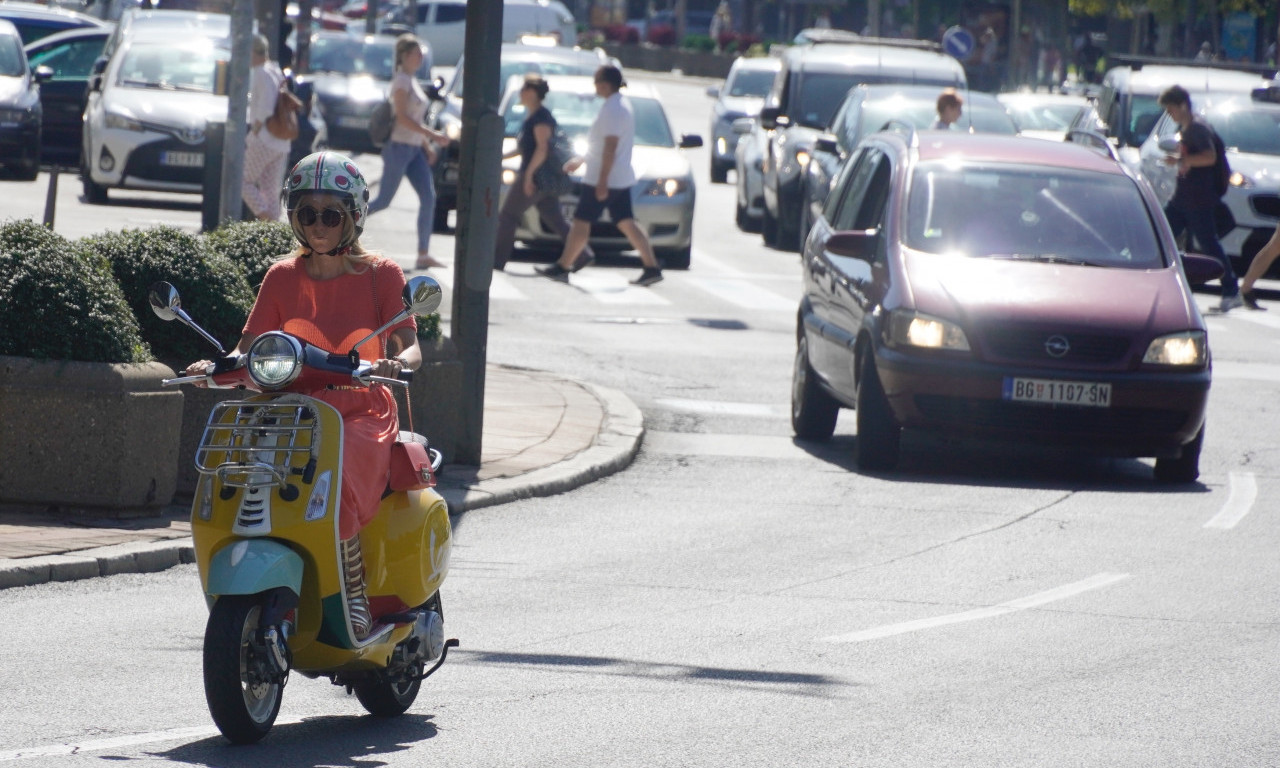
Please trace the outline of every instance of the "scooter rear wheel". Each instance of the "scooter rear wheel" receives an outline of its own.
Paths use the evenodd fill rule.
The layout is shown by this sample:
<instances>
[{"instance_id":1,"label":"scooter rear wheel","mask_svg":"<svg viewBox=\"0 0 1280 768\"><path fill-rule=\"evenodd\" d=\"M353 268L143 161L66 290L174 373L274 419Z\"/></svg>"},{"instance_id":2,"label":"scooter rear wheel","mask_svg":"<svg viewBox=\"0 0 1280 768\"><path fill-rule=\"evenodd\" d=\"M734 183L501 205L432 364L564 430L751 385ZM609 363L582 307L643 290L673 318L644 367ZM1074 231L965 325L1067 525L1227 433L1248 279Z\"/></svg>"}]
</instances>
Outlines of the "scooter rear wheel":
<instances>
[{"instance_id":1,"label":"scooter rear wheel","mask_svg":"<svg viewBox=\"0 0 1280 768\"><path fill-rule=\"evenodd\" d=\"M359 701L370 714L381 717L392 717L401 715L411 707L419 692L422 680L415 678L422 674L422 663L417 663L411 669L414 679L394 678L383 671L371 673L358 681L353 682L352 687Z\"/></svg>"},{"instance_id":2,"label":"scooter rear wheel","mask_svg":"<svg viewBox=\"0 0 1280 768\"><path fill-rule=\"evenodd\" d=\"M281 682L271 682L263 678L262 671L267 665L253 641L259 629L261 608L254 596L227 596L218 599L213 606L206 628L203 653L204 688L210 712L218 728L227 739L236 744L256 743L269 732L279 712L283 686Z\"/></svg>"}]
</instances>

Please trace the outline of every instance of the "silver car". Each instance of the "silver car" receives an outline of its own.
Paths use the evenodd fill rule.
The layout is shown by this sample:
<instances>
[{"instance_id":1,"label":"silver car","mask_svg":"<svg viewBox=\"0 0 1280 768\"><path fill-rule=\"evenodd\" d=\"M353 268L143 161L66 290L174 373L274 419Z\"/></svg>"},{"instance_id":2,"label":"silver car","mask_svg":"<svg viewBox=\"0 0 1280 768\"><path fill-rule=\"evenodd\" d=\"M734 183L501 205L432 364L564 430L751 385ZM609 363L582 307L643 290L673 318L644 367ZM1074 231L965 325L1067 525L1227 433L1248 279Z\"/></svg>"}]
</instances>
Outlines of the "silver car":
<instances>
[{"instance_id":1,"label":"silver car","mask_svg":"<svg viewBox=\"0 0 1280 768\"><path fill-rule=\"evenodd\" d=\"M633 106L636 124L632 164L637 180L631 191L635 220L649 238L657 255L668 268L685 269L690 265L694 207L696 191L690 164L681 149L702 146L702 137L690 134L677 139L654 88L636 83L622 91ZM585 154L587 135L603 102L596 94L592 78L581 76L546 77L550 90L544 103L574 145L575 154ZM504 153L511 151L526 114L518 96L523 79L518 76L509 80L500 108L505 123ZM527 210L515 237L522 242L537 245L558 245L562 242L557 232L544 225L535 207ZM626 239L606 215L591 228L590 244L594 250L622 250L630 247ZM503 173L503 197L518 175L519 157L505 162ZM578 201L575 192L561 198L565 216L570 218ZM575 175L579 181L583 169L579 168Z\"/></svg>"},{"instance_id":2,"label":"silver car","mask_svg":"<svg viewBox=\"0 0 1280 768\"><path fill-rule=\"evenodd\" d=\"M761 230L764 213L763 159L767 149L768 135L756 118L740 118L732 124L733 129L739 136L735 150L735 161L737 201L735 218L737 225L742 231L755 233Z\"/></svg>"},{"instance_id":3,"label":"silver car","mask_svg":"<svg viewBox=\"0 0 1280 768\"><path fill-rule=\"evenodd\" d=\"M1262 88L1252 97L1235 94L1213 94L1192 97L1192 105L1198 116L1210 124L1224 141L1232 173L1224 200L1234 219L1234 226L1220 240L1237 273L1242 275L1258 251L1267 242L1280 220L1280 89ZM1162 206L1173 196L1176 185L1176 169L1163 161L1171 149L1176 149L1179 126L1165 113L1140 148L1140 172L1151 185Z\"/></svg>"},{"instance_id":4,"label":"silver car","mask_svg":"<svg viewBox=\"0 0 1280 768\"><path fill-rule=\"evenodd\" d=\"M734 130L733 123L743 117L757 117L780 66L780 60L772 57L738 57L732 66L722 86L710 86L707 90L708 95L716 99L711 115L710 136L711 145L710 176L713 183L726 183L728 171L736 166L735 153L740 134Z\"/></svg>"}]
</instances>

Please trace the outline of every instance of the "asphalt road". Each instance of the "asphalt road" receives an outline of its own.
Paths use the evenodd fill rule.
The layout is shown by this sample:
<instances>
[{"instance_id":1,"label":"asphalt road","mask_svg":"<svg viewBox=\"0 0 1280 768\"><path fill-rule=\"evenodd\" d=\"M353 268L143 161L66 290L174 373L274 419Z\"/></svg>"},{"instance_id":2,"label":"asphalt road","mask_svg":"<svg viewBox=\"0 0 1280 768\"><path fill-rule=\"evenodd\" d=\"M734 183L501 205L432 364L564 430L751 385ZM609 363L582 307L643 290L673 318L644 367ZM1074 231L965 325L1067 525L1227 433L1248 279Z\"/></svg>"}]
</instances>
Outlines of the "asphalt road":
<instances>
[{"instance_id":1,"label":"asphalt road","mask_svg":"<svg viewBox=\"0 0 1280 768\"><path fill-rule=\"evenodd\" d=\"M700 178L693 267L648 290L629 287L636 263L611 259L563 285L532 276L532 257L512 264L492 289L489 360L562 372L622 390L643 408L647 432L641 454L629 470L568 494L477 511L462 518L445 595L446 631L463 642L406 716L389 722L365 717L357 701L322 680L292 679L276 730L258 747L230 749L216 736L204 706L199 649L206 613L193 568L0 592L0 761L37 767L122 762L207 766L740 766L1273 766L1279 764L1280 528L1273 499L1280 475L1275 397L1280 371L1280 309L1209 318L1215 372L1200 484L1182 490L1155 487L1149 461L1088 459L1053 451L908 438L900 471L876 476L855 471L853 414L842 414L834 441L822 446L792 440L787 409L799 276L795 255L770 251L734 228L732 187L707 182L706 149L690 152ZM58 228L138 226L159 219L194 228L200 218L177 196L137 196L166 204L82 206L64 179ZM412 197L406 188L389 213L371 219L369 240L408 264L412 257ZM705 133L709 105L700 83L656 80L679 131ZM450 237L440 236L433 251L450 253ZM14 199L9 216L38 201Z\"/></svg>"}]
</instances>

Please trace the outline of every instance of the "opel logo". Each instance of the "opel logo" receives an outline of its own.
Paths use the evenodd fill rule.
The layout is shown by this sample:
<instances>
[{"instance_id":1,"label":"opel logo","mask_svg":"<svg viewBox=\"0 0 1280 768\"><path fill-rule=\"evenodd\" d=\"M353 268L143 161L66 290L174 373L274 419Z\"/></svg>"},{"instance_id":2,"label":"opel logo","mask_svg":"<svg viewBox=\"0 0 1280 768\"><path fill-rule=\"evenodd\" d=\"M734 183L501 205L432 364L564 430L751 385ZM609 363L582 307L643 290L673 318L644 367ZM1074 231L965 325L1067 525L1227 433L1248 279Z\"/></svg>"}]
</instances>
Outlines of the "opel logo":
<instances>
[{"instance_id":1,"label":"opel logo","mask_svg":"<svg viewBox=\"0 0 1280 768\"><path fill-rule=\"evenodd\" d=\"M202 127L186 127L181 129L177 132L177 136L180 140L189 145L193 145L201 143L205 137L205 133Z\"/></svg>"},{"instance_id":2,"label":"opel logo","mask_svg":"<svg viewBox=\"0 0 1280 768\"><path fill-rule=\"evenodd\" d=\"M1053 335L1046 339L1044 347L1047 354L1054 358L1062 358L1070 351L1070 344L1066 337L1059 335Z\"/></svg>"}]
</instances>

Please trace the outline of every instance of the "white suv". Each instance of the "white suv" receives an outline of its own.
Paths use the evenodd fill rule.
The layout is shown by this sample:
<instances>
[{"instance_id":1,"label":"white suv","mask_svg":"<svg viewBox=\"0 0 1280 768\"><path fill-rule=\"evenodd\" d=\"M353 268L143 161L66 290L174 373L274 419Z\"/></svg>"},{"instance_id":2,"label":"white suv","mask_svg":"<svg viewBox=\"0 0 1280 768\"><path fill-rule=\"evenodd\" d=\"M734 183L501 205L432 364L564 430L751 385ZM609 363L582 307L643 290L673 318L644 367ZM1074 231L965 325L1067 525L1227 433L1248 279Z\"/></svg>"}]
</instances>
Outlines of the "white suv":
<instances>
[{"instance_id":1,"label":"white suv","mask_svg":"<svg viewBox=\"0 0 1280 768\"><path fill-rule=\"evenodd\" d=\"M545 37L557 45L576 46L577 32L574 16L560 0L504 0L502 42L518 42L525 36ZM417 18L414 27L416 35L431 46L435 65L454 66L463 54L465 39L466 0L421 0L416 4ZM405 24L405 18L392 18L389 23Z\"/></svg>"}]
</instances>

